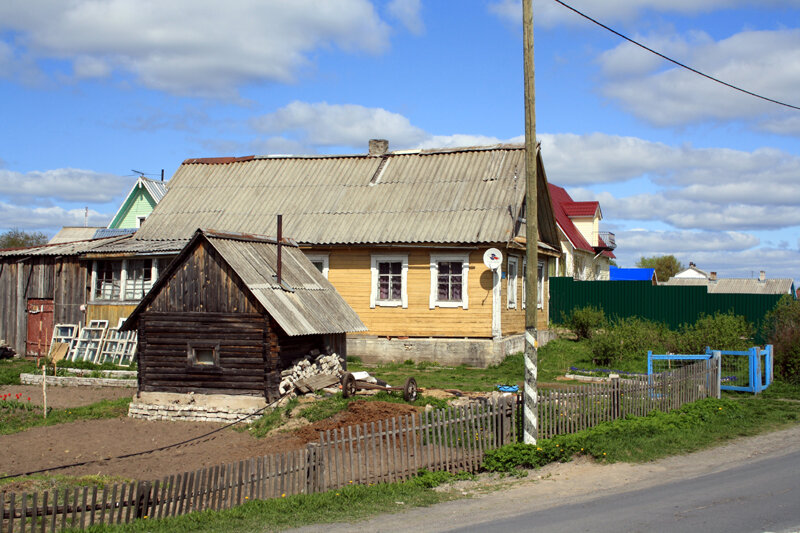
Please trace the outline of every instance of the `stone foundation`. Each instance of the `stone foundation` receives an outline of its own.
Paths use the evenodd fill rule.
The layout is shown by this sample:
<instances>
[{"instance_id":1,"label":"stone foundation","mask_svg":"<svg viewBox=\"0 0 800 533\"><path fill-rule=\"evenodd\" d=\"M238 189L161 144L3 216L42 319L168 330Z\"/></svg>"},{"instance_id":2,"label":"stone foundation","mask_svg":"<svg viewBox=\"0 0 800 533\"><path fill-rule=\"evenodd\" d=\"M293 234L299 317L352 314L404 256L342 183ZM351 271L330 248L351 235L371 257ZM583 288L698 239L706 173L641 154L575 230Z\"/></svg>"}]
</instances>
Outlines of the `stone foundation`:
<instances>
[{"instance_id":1,"label":"stone foundation","mask_svg":"<svg viewBox=\"0 0 800 533\"><path fill-rule=\"evenodd\" d=\"M410 359L415 362L436 362L443 366L458 366L463 364L471 367L484 368L498 364L504 360L506 356L524 350L524 335L520 334L494 339L470 338L391 338L347 335L347 355L358 357L363 363L374 364L390 362L403 362ZM549 330L539 330L538 337L540 348L556 337L555 333Z\"/></svg>"},{"instance_id":2,"label":"stone foundation","mask_svg":"<svg viewBox=\"0 0 800 533\"><path fill-rule=\"evenodd\" d=\"M88 377L56 376L46 376L46 384L49 386L76 386L99 387L112 387L137 388L137 379L131 379L93 378ZM20 376L20 383L26 385L41 385L43 376L39 374L30 374L22 373Z\"/></svg>"},{"instance_id":3,"label":"stone foundation","mask_svg":"<svg viewBox=\"0 0 800 533\"><path fill-rule=\"evenodd\" d=\"M267 406L266 400L262 397L235 395L209 394L188 394L141 392L129 406L128 416L134 418L156 420L230 423L241 419L249 415L254 415ZM249 423L257 419L261 414L248 418L244 423Z\"/></svg>"}]
</instances>

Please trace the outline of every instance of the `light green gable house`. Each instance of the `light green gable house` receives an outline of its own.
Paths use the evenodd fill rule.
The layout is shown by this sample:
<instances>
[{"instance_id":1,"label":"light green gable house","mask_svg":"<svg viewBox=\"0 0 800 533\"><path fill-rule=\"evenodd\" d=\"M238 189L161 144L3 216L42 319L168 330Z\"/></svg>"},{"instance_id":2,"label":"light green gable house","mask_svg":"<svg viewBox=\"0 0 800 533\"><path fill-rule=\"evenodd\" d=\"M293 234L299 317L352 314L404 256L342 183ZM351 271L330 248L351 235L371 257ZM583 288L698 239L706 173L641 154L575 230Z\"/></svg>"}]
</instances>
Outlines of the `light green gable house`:
<instances>
[{"instance_id":1,"label":"light green gable house","mask_svg":"<svg viewBox=\"0 0 800 533\"><path fill-rule=\"evenodd\" d=\"M142 177L139 177L116 214L108 225L108 229L138 229L143 221L146 219L166 193L167 189L166 183Z\"/></svg>"}]
</instances>

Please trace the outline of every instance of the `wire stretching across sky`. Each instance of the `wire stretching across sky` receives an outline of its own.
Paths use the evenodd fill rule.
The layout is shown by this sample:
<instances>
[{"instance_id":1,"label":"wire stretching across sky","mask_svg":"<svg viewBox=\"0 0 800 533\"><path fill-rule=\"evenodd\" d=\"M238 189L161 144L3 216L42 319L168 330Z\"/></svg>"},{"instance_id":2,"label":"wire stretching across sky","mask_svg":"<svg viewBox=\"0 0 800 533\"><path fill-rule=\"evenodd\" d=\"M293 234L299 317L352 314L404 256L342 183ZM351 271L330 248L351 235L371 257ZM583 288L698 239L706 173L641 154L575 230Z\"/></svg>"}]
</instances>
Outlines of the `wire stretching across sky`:
<instances>
[{"instance_id":1,"label":"wire stretching across sky","mask_svg":"<svg viewBox=\"0 0 800 533\"><path fill-rule=\"evenodd\" d=\"M634 40L602 23L560 0L553 0L586 19L627 41L664 59L680 67L713 81L745 94L779 105L800 111L800 107L776 100L747 90L714 77L673 59Z\"/></svg>"}]
</instances>

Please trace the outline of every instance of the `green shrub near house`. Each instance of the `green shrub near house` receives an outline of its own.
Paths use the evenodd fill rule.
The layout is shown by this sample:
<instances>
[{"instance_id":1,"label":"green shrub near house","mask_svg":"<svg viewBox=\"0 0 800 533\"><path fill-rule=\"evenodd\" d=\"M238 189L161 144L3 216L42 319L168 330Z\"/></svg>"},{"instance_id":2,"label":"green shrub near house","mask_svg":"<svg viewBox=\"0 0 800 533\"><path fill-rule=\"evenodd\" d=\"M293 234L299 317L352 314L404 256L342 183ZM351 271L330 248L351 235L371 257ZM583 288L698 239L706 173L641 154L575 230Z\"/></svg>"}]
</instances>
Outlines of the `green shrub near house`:
<instances>
[{"instance_id":1,"label":"green shrub near house","mask_svg":"<svg viewBox=\"0 0 800 533\"><path fill-rule=\"evenodd\" d=\"M774 364L775 374L780 376L789 383L800 384L800 300L795 299L788 295L784 295L774 308L766 316L762 328L763 336L767 339L767 343L772 344L774 351Z\"/></svg>"}]
</instances>

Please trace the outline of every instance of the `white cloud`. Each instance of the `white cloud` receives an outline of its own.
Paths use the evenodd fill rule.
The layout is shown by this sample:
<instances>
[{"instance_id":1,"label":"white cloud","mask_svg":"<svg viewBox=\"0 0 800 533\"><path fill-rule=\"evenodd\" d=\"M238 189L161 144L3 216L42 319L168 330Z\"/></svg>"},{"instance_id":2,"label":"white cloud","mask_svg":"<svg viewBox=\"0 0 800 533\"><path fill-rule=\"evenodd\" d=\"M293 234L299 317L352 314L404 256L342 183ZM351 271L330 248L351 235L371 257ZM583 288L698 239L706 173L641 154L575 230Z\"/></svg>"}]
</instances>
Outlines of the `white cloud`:
<instances>
[{"instance_id":1,"label":"white cloud","mask_svg":"<svg viewBox=\"0 0 800 533\"><path fill-rule=\"evenodd\" d=\"M324 103L308 103L296 101L272 113L258 117L252 120L251 124L254 129L263 133L278 134L283 137L294 136L301 142L317 146L341 146L366 147L368 140L372 138L384 138L390 141L390 147L408 147L422 142L428 135L422 130L412 125L408 119L402 115L379 108L371 108L350 104L339 105Z\"/></svg>"},{"instance_id":2,"label":"white cloud","mask_svg":"<svg viewBox=\"0 0 800 533\"><path fill-rule=\"evenodd\" d=\"M759 245L761 241L756 237L746 233L726 231L717 232L699 231L658 231L628 230L616 233L617 239L624 244L626 248L638 250L641 255L676 254L682 254L700 252L738 252L748 250Z\"/></svg>"},{"instance_id":3,"label":"white cloud","mask_svg":"<svg viewBox=\"0 0 800 533\"><path fill-rule=\"evenodd\" d=\"M391 0L387 7L390 14L397 19L412 33L416 35L421 35L425 29L421 14L421 0Z\"/></svg>"},{"instance_id":4,"label":"white cloud","mask_svg":"<svg viewBox=\"0 0 800 533\"><path fill-rule=\"evenodd\" d=\"M113 70L132 76L145 86L174 93L207 96L235 96L238 85L268 81L288 82L295 78L299 70L310 66L309 54L319 49L337 47L348 52L379 53L387 48L389 29L368 0L341 0L321 2L310 0L236 0L223 4L210 0L117 0L102 2L89 0L59 1L4 0L0 5L0 31L7 30L17 35L14 41L15 50L0 50L0 66L11 55L27 54L40 59L60 59L72 64L74 77L108 76Z\"/></svg>"},{"instance_id":5,"label":"white cloud","mask_svg":"<svg viewBox=\"0 0 800 533\"><path fill-rule=\"evenodd\" d=\"M42 171L34 171L26 173L0 169L0 195L20 201L40 201L44 199L69 202L104 203L114 200L121 200L121 196L125 194L132 185L134 180L113 175L86 170L67 168Z\"/></svg>"},{"instance_id":6,"label":"white cloud","mask_svg":"<svg viewBox=\"0 0 800 533\"><path fill-rule=\"evenodd\" d=\"M783 133L794 133L791 121L786 128L786 109L731 89L666 62L653 63L650 53L636 48L629 43L624 43L598 57L607 79L602 91L609 99L617 101L623 108L649 123L659 126L677 126L708 120L760 120L764 129L784 127ZM671 57L718 79L764 96L799 106L796 88L800 83L800 64L797 60L800 49L800 29L783 29L772 31L745 31L716 42L705 34L695 32L687 37L647 37L640 40Z\"/></svg>"},{"instance_id":7,"label":"white cloud","mask_svg":"<svg viewBox=\"0 0 800 533\"><path fill-rule=\"evenodd\" d=\"M43 231L52 235L63 226L83 226L85 221L85 212L84 208L76 209L66 209L58 206L48 207L32 207L10 204L0 201L0 228ZM107 225L112 216L111 214L106 214L90 209L88 219L88 226L102 227Z\"/></svg>"}]
</instances>

